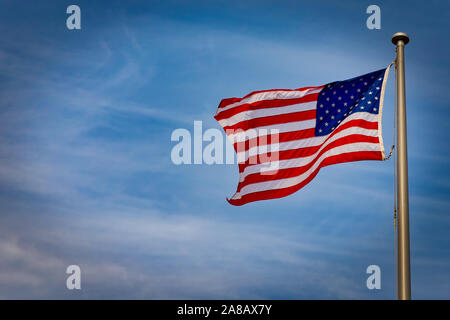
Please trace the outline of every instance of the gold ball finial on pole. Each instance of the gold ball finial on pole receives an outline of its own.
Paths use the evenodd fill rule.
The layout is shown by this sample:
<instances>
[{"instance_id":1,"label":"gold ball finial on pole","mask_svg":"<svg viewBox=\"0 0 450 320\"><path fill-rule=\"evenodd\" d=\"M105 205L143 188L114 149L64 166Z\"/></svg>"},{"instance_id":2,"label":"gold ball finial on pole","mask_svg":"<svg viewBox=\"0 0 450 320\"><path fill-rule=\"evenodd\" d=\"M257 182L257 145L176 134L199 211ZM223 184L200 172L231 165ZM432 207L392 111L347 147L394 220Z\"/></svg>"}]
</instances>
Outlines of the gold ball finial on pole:
<instances>
[{"instance_id":1,"label":"gold ball finial on pole","mask_svg":"<svg viewBox=\"0 0 450 320\"><path fill-rule=\"evenodd\" d=\"M409 43L409 37L406 33L400 32L396 32L392 37L392 43L395 45L397 45L399 41L403 41L404 46L405 45Z\"/></svg>"}]
</instances>

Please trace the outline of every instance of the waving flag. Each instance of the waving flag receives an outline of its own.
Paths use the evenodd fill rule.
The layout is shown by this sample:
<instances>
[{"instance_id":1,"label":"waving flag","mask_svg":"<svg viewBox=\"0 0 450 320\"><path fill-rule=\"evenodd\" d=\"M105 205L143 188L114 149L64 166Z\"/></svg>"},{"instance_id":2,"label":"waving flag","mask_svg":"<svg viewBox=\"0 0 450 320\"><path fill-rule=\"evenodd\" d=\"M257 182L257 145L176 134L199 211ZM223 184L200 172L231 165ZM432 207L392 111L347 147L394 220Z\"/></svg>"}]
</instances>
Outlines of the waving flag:
<instances>
[{"instance_id":1,"label":"waving flag","mask_svg":"<svg viewBox=\"0 0 450 320\"><path fill-rule=\"evenodd\" d=\"M381 129L381 121L384 90L390 67L344 81L333 82L322 86L301 88L293 90L283 89L255 91L242 98L231 98L222 100L214 117L220 123L234 147L237 154L239 170L239 182L236 193L228 200L231 205L242 205L250 202L283 197L292 194L311 181L322 167L333 164L364 160L385 160Z\"/></svg>"}]
</instances>

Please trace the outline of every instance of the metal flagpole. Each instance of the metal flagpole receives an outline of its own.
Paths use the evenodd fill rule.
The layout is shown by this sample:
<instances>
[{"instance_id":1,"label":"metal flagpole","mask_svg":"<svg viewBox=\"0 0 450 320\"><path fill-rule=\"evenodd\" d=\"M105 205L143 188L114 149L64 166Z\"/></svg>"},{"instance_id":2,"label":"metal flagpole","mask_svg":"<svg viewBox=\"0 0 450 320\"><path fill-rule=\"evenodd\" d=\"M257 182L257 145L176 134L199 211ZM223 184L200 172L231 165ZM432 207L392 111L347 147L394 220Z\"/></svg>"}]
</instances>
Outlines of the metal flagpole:
<instances>
[{"instance_id":1,"label":"metal flagpole","mask_svg":"<svg viewBox=\"0 0 450 320\"><path fill-rule=\"evenodd\" d=\"M411 297L410 272L410 246L409 223L408 175L407 156L406 108L405 85L404 62L404 47L409 41L409 36L405 33L398 32L392 36L392 42L396 47L396 72L397 94L397 201L398 213L397 236L398 255L397 286L397 296L399 300L409 300Z\"/></svg>"}]
</instances>

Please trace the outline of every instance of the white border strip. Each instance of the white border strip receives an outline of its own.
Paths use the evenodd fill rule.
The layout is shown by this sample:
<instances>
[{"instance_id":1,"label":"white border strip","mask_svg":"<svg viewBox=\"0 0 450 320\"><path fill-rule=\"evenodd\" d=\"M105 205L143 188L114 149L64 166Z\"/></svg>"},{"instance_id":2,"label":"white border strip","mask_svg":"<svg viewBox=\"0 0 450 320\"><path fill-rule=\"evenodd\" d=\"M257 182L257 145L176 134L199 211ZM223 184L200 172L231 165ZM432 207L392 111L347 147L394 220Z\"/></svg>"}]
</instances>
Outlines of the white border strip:
<instances>
[{"instance_id":1,"label":"white border strip","mask_svg":"<svg viewBox=\"0 0 450 320\"><path fill-rule=\"evenodd\" d=\"M382 160L386 160L384 145L382 135L382 113L383 109L384 97L385 89L387 81L390 68L391 67L393 63L391 63L386 69L385 74L384 72L384 77L380 94L379 114L378 115L378 135L382 156Z\"/></svg>"}]
</instances>

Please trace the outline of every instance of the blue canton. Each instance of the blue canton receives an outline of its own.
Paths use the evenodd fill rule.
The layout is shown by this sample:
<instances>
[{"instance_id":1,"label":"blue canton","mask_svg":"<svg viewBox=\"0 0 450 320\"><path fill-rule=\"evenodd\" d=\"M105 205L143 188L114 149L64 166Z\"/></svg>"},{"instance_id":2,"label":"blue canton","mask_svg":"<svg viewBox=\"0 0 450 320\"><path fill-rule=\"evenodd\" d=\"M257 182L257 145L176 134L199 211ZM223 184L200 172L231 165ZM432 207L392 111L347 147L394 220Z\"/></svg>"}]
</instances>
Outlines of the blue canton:
<instances>
[{"instance_id":1,"label":"blue canton","mask_svg":"<svg viewBox=\"0 0 450 320\"><path fill-rule=\"evenodd\" d=\"M316 121L315 136L321 136L326 135L330 133L347 117L355 112L366 112L378 114L379 110L380 96L385 69L383 69L344 81L339 81L327 84L320 92L317 103Z\"/></svg>"}]
</instances>

